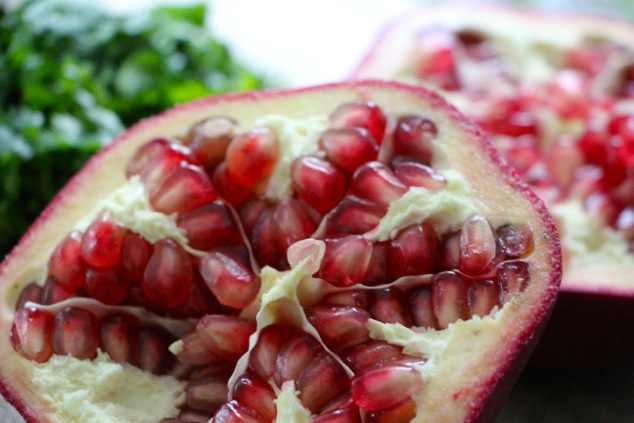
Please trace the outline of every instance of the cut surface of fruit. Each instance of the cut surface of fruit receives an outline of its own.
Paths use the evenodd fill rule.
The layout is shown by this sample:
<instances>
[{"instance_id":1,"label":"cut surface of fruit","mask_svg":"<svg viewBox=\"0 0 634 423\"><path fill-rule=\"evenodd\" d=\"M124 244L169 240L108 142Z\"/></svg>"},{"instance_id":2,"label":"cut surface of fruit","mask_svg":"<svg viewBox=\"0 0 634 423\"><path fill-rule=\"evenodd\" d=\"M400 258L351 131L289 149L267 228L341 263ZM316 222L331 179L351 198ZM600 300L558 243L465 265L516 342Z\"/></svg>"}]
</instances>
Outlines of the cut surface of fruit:
<instances>
[{"instance_id":1,"label":"cut surface of fruit","mask_svg":"<svg viewBox=\"0 0 634 423\"><path fill-rule=\"evenodd\" d=\"M91 160L57 197L0 268L1 331L0 389L29 422L199 422L344 422L474 421L491 419L534 345L554 303L560 279L561 263L558 235L543 203L507 169L483 134L437 95L411 86L376 81L215 97L181 106L136 125Z\"/></svg>"},{"instance_id":2,"label":"cut surface of fruit","mask_svg":"<svg viewBox=\"0 0 634 423\"><path fill-rule=\"evenodd\" d=\"M440 90L444 96L491 134L495 145L507 161L545 202L555 218L561 235L564 252L564 272L562 292L634 297L634 284L630 276L634 269L634 195L634 172L631 147L634 139L634 26L625 21L590 15L552 13L492 6L474 7L462 4L459 9L454 6L427 7L396 20L385 29L353 74L352 79L378 78L411 83Z\"/></svg>"}]
</instances>

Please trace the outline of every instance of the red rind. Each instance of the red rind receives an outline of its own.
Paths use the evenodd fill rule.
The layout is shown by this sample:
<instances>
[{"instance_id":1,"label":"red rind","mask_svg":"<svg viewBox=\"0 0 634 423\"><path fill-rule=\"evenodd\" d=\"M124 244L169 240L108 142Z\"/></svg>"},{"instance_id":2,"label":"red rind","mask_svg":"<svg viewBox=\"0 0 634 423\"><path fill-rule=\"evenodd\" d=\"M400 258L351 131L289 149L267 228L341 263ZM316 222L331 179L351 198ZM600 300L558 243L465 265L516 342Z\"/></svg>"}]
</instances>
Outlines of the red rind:
<instances>
[{"instance_id":1,"label":"red rind","mask_svg":"<svg viewBox=\"0 0 634 423\"><path fill-rule=\"evenodd\" d=\"M523 364L523 356L528 354L555 301L561 276L561 257L558 236L554 223L543 204L502 160L482 131L436 94L424 89L392 82L368 81L361 83L343 83L286 91L269 91L235 94L209 98L180 106L142 122L133 127L96 155L85 166L54 199L0 266L0 298L4 299L0 319L0 332L8 337L12 308L20 288L14 285L30 267L41 267L55 244L86 211L96 199L105 197L125 181L121 163L126 163L139 144L158 134L165 136L176 135L209 114L236 116L245 125L250 125L256 116L280 109L291 115L325 113L342 101L371 100L406 110L426 106L438 117L449 121L459 134L472 141L468 145L461 137L459 146L464 148L465 161L475 154L483 158L488 165L464 177L470 183L477 183L479 177L496 178L496 189L486 193L492 196L491 214L501 214L495 198L513 198L515 204L522 204L521 210L512 211L517 215L529 219L534 229L538 261L535 265L535 283L516 301L508 303L504 329L496 328L499 336L491 338L487 346L496 346L477 363L467 363L468 372L454 375L446 384L464 386L464 396L458 393L441 408L467 422L485 419L496 414L500 404L493 401L495 396L503 397ZM6 341L0 345L0 353L5 357L0 364L0 392L30 421L54 421L46 404L37 400L29 388L28 381L19 380L15 373L24 362Z\"/></svg>"}]
</instances>

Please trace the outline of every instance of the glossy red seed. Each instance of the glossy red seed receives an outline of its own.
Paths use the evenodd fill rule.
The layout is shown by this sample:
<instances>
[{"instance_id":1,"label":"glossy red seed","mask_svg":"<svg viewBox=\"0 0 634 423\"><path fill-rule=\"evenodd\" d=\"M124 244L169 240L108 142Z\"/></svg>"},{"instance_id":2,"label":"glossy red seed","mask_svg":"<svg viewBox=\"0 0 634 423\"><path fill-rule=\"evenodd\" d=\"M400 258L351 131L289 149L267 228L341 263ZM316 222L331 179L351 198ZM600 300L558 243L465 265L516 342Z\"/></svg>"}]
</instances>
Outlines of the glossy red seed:
<instances>
[{"instance_id":1,"label":"glossy red seed","mask_svg":"<svg viewBox=\"0 0 634 423\"><path fill-rule=\"evenodd\" d=\"M177 243L170 239L164 239L157 242L154 247L154 251L146 267L141 287L144 294L150 302L156 305L173 308L183 304L187 299L193 276L192 264L189 254Z\"/></svg>"},{"instance_id":2,"label":"glossy red seed","mask_svg":"<svg viewBox=\"0 0 634 423\"><path fill-rule=\"evenodd\" d=\"M127 229L118 225L113 216L110 212L101 212L88 227L83 234L81 240L81 255L84 261L90 266L97 268L109 268L114 267L120 262L123 244L127 233Z\"/></svg>"},{"instance_id":3,"label":"glossy red seed","mask_svg":"<svg viewBox=\"0 0 634 423\"><path fill-rule=\"evenodd\" d=\"M320 158L309 156L303 156L294 160L291 169L291 175L292 185L294 190L302 200L319 212L326 213L336 206L342 199L346 191L348 183L348 176L342 171L326 160Z\"/></svg>"},{"instance_id":4,"label":"glossy red seed","mask_svg":"<svg viewBox=\"0 0 634 423\"><path fill-rule=\"evenodd\" d=\"M183 141L191 148L193 158L204 167L210 173L223 161L229 144L233 138L237 133L237 123L233 119L226 117L219 116L206 119L199 122L193 125Z\"/></svg>"},{"instance_id":5,"label":"glossy red seed","mask_svg":"<svg viewBox=\"0 0 634 423\"><path fill-rule=\"evenodd\" d=\"M81 242L82 234L78 231L73 231L64 237L54 250L49 259L48 266L48 271L50 276L55 279L60 286L66 289L73 290L83 286L85 278L85 273L87 266L81 255Z\"/></svg>"},{"instance_id":6,"label":"glossy red seed","mask_svg":"<svg viewBox=\"0 0 634 423\"><path fill-rule=\"evenodd\" d=\"M407 191L407 187L395 176L391 169L382 163L374 161L363 165L356 170L351 181L349 193L358 197L363 198L387 208L394 201L401 197Z\"/></svg>"},{"instance_id":7,"label":"glossy red seed","mask_svg":"<svg viewBox=\"0 0 634 423\"><path fill-rule=\"evenodd\" d=\"M231 211L225 202L218 200L179 215L177 221L177 225L186 231L186 235L189 241L189 246L199 250L208 250L215 247L226 245L234 245L242 243L242 238L236 221Z\"/></svg>"},{"instance_id":8,"label":"glossy red seed","mask_svg":"<svg viewBox=\"0 0 634 423\"><path fill-rule=\"evenodd\" d=\"M27 302L31 302L40 304L41 302L43 288L33 281L23 288L16 302L15 310L18 310L24 307Z\"/></svg>"},{"instance_id":9,"label":"glossy red seed","mask_svg":"<svg viewBox=\"0 0 634 423\"><path fill-rule=\"evenodd\" d=\"M101 322L100 331L100 348L109 355L112 360L118 363L129 362L135 362L137 352L135 342L137 334L137 324L133 318L129 315L116 313L104 317Z\"/></svg>"},{"instance_id":10,"label":"glossy red seed","mask_svg":"<svg viewBox=\"0 0 634 423\"><path fill-rule=\"evenodd\" d=\"M418 36L416 41L419 50L423 58L418 65L417 76L430 82L435 86L447 90L454 90L460 87L456 66L456 60L454 56L454 52L456 48L455 38L450 32L439 28L434 28L421 32Z\"/></svg>"},{"instance_id":11,"label":"glossy red seed","mask_svg":"<svg viewBox=\"0 0 634 423\"><path fill-rule=\"evenodd\" d=\"M122 277L133 283L141 283L145 269L153 251L153 245L139 234L133 232L129 232L126 236L122 247L121 262L120 268Z\"/></svg>"},{"instance_id":12,"label":"glossy red seed","mask_svg":"<svg viewBox=\"0 0 634 423\"><path fill-rule=\"evenodd\" d=\"M380 145L382 141L386 128L387 120L385 115L379 106L374 103L361 101L345 103L339 106L329 117L331 127L336 128L348 128L357 127L366 129Z\"/></svg>"},{"instance_id":13,"label":"glossy red seed","mask_svg":"<svg viewBox=\"0 0 634 423\"><path fill-rule=\"evenodd\" d=\"M460 242L461 236L460 232L456 232L446 235L442 240L438 248L438 252L439 268L443 270L455 270L459 268L460 262Z\"/></svg>"},{"instance_id":14,"label":"glossy red seed","mask_svg":"<svg viewBox=\"0 0 634 423\"><path fill-rule=\"evenodd\" d=\"M320 145L326 153L327 159L335 165L345 171L352 173L364 163L376 160L378 155L378 143L367 130L360 128L341 128L337 129L329 129L324 132L320 140Z\"/></svg>"},{"instance_id":15,"label":"glossy red seed","mask_svg":"<svg viewBox=\"0 0 634 423\"><path fill-rule=\"evenodd\" d=\"M365 309L369 306L368 291L366 290L341 290L325 296L319 303L323 305L328 305L349 306Z\"/></svg>"},{"instance_id":16,"label":"glossy red seed","mask_svg":"<svg viewBox=\"0 0 634 423\"><path fill-rule=\"evenodd\" d=\"M418 187L425 188L431 191L436 191L447 186L447 180L440 174L435 171L430 167L419 163L411 162L404 162L397 165L394 169L395 176L404 184L408 187Z\"/></svg>"},{"instance_id":17,"label":"glossy red seed","mask_svg":"<svg viewBox=\"0 0 634 423\"><path fill-rule=\"evenodd\" d=\"M275 228L275 236L277 248L283 252L287 251L290 246L296 242L311 237L317 228L317 226L302 203L298 200L290 198L281 200L274 206L270 222Z\"/></svg>"},{"instance_id":18,"label":"glossy red seed","mask_svg":"<svg viewBox=\"0 0 634 423\"><path fill-rule=\"evenodd\" d=\"M244 186L231 179L228 175L226 162L222 162L215 170L212 177L212 183L219 197L236 208L241 205L254 193L255 186Z\"/></svg>"},{"instance_id":19,"label":"glossy red seed","mask_svg":"<svg viewBox=\"0 0 634 423\"><path fill-rule=\"evenodd\" d=\"M505 262L500 265L497 270L497 275L500 293L500 302L504 304L512 299L516 294L525 290L530 281L529 267L528 263L521 261L514 261L512 262Z\"/></svg>"},{"instance_id":20,"label":"glossy red seed","mask_svg":"<svg viewBox=\"0 0 634 423\"><path fill-rule=\"evenodd\" d=\"M191 158L189 154L189 149L179 146L175 144L171 144L169 148L160 151L144 164L140 172L140 179L147 192L151 192L155 190L174 169L182 164L191 163Z\"/></svg>"},{"instance_id":21,"label":"glossy red seed","mask_svg":"<svg viewBox=\"0 0 634 423\"><path fill-rule=\"evenodd\" d=\"M408 398L400 402L384 409L372 411L365 414L365 423L406 423L411 421L415 418L417 406L415 400Z\"/></svg>"},{"instance_id":22,"label":"glossy red seed","mask_svg":"<svg viewBox=\"0 0 634 423\"><path fill-rule=\"evenodd\" d=\"M370 340L350 347L342 351L342 356L345 363L356 373L383 360L402 355L402 348L391 344L385 341L375 340Z\"/></svg>"},{"instance_id":23,"label":"glossy red seed","mask_svg":"<svg viewBox=\"0 0 634 423\"><path fill-rule=\"evenodd\" d=\"M526 225L512 225L503 225L497 229L496 234L501 245L503 252L507 258L519 258L529 253L533 246L533 237L531 229Z\"/></svg>"},{"instance_id":24,"label":"glossy red seed","mask_svg":"<svg viewBox=\"0 0 634 423\"><path fill-rule=\"evenodd\" d=\"M128 162L126 170L126 176L129 177L140 173L146 165L148 163L157 156L166 150L172 149L174 144L169 140L165 138L155 138L141 145L135 152L133 156Z\"/></svg>"},{"instance_id":25,"label":"glossy red seed","mask_svg":"<svg viewBox=\"0 0 634 423\"><path fill-rule=\"evenodd\" d=\"M431 292L430 287L422 287L413 291L409 295L410 309L414 325L418 327L433 328L437 328L437 323L432 305Z\"/></svg>"},{"instance_id":26,"label":"glossy red seed","mask_svg":"<svg viewBox=\"0 0 634 423\"><path fill-rule=\"evenodd\" d=\"M465 319L467 315L466 282L459 274L451 271L437 273L433 278L431 291L432 295L432 307L440 329L445 329L451 324L460 319Z\"/></svg>"},{"instance_id":27,"label":"glossy red seed","mask_svg":"<svg viewBox=\"0 0 634 423\"><path fill-rule=\"evenodd\" d=\"M367 327L367 323L371 316L367 311L359 308L348 306L340 306L318 305L306 309L306 315L309 321L315 328L319 334L323 342L330 348L336 349L337 351L369 340L369 331Z\"/></svg>"},{"instance_id":28,"label":"glossy red seed","mask_svg":"<svg viewBox=\"0 0 634 423\"><path fill-rule=\"evenodd\" d=\"M50 312L29 306L18 309L13 316L13 324L9 336L10 341L15 351L27 359L40 363L45 362L50 358L53 353L51 335L53 328L54 317Z\"/></svg>"},{"instance_id":29,"label":"glossy red seed","mask_svg":"<svg viewBox=\"0 0 634 423\"><path fill-rule=\"evenodd\" d=\"M130 286L130 281L126 278L121 277L116 267L107 269L88 269L86 273L85 290L89 296L105 304L114 305L118 304L127 298Z\"/></svg>"},{"instance_id":30,"label":"glossy red seed","mask_svg":"<svg viewBox=\"0 0 634 423\"><path fill-rule=\"evenodd\" d=\"M352 380L350 389L351 395L356 405L362 409L371 411L384 409L399 403L409 398L423 388L423 381L420 372L410 365L404 364L399 361L392 362L389 360L370 367L358 373Z\"/></svg>"},{"instance_id":31,"label":"glossy red seed","mask_svg":"<svg viewBox=\"0 0 634 423\"><path fill-rule=\"evenodd\" d=\"M361 418L358 409L340 409L327 412L313 417L310 421L310 423L361 423Z\"/></svg>"},{"instance_id":32,"label":"glossy red seed","mask_svg":"<svg viewBox=\"0 0 634 423\"><path fill-rule=\"evenodd\" d=\"M264 379L267 380L272 377L275 371L277 358L283 345L293 337L295 330L288 325L278 324L273 324L266 327L259 331L259 336L256 344L249 354L248 366Z\"/></svg>"},{"instance_id":33,"label":"glossy red seed","mask_svg":"<svg viewBox=\"0 0 634 423\"><path fill-rule=\"evenodd\" d=\"M232 400L233 399L254 410L267 421L273 421L277 414L277 410L275 401L276 397L275 393L272 388L268 383L253 372L247 372L239 377L236 381L233 390Z\"/></svg>"},{"instance_id":34,"label":"glossy red seed","mask_svg":"<svg viewBox=\"0 0 634 423\"><path fill-rule=\"evenodd\" d=\"M214 363L220 360L218 356L213 353L207 343L205 338L202 337L200 333L194 330L181 337L182 344L176 355L179 362L195 365L204 365Z\"/></svg>"},{"instance_id":35,"label":"glossy red seed","mask_svg":"<svg viewBox=\"0 0 634 423\"><path fill-rule=\"evenodd\" d=\"M249 342L249 338L255 331L255 323L251 321L241 318L227 315L207 315L200 319L196 326L196 330L210 347L213 353L223 359L231 362L235 362L248 350Z\"/></svg>"},{"instance_id":36,"label":"glossy red seed","mask_svg":"<svg viewBox=\"0 0 634 423\"><path fill-rule=\"evenodd\" d=\"M277 225L273 218L274 206L263 208L257 219L250 235L251 244L257 261L262 267L266 265L278 268L286 266L281 263L286 261L285 252L278 249L277 236Z\"/></svg>"},{"instance_id":37,"label":"glossy red seed","mask_svg":"<svg viewBox=\"0 0 634 423\"><path fill-rule=\"evenodd\" d=\"M432 157L433 146L432 145L438 134L437 126L429 119L423 116L412 115L401 117L396 124L393 141L393 154L396 156L403 156L410 157L417 162L428 165Z\"/></svg>"},{"instance_id":38,"label":"glossy red seed","mask_svg":"<svg viewBox=\"0 0 634 423\"><path fill-rule=\"evenodd\" d=\"M369 309L373 319L386 323L397 323L407 327L412 326L412 318L410 314L407 300L402 291L393 287L377 290L372 292Z\"/></svg>"},{"instance_id":39,"label":"glossy red seed","mask_svg":"<svg viewBox=\"0 0 634 423\"><path fill-rule=\"evenodd\" d=\"M376 203L351 195L347 195L343 199L327 216L327 233L332 234L344 233L359 234L364 233L369 231L378 225L381 219L386 214L386 208Z\"/></svg>"},{"instance_id":40,"label":"glossy red seed","mask_svg":"<svg viewBox=\"0 0 634 423\"><path fill-rule=\"evenodd\" d=\"M270 174L273 170L278 158L279 152L279 141L276 134L270 129L265 127L257 127L235 137L229 145L226 154L226 170L228 179L242 186L251 186Z\"/></svg>"},{"instance_id":41,"label":"glossy red seed","mask_svg":"<svg viewBox=\"0 0 634 423\"><path fill-rule=\"evenodd\" d=\"M53 352L58 355L69 355L78 359L91 359L96 356L99 345L99 322L95 315L86 310L74 307L67 307L56 313L52 335L52 340Z\"/></svg>"},{"instance_id":42,"label":"glossy red seed","mask_svg":"<svg viewBox=\"0 0 634 423\"><path fill-rule=\"evenodd\" d=\"M215 412L221 405L227 401L229 392L228 386L229 372L218 372L203 378L192 380L189 383L186 390L186 399L187 405L193 409L204 411L211 413Z\"/></svg>"},{"instance_id":43,"label":"glossy red seed","mask_svg":"<svg viewBox=\"0 0 634 423\"><path fill-rule=\"evenodd\" d=\"M207 314L214 314L218 313L220 306L217 300L210 291L203 280L199 273L195 272L186 303L181 307L187 317L200 317Z\"/></svg>"},{"instance_id":44,"label":"glossy red seed","mask_svg":"<svg viewBox=\"0 0 634 423\"><path fill-rule=\"evenodd\" d=\"M269 423L254 410L253 410L248 407L241 404L237 401L231 400L220 407L213 418L213 423Z\"/></svg>"},{"instance_id":45,"label":"glossy red seed","mask_svg":"<svg viewBox=\"0 0 634 423\"><path fill-rule=\"evenodd\" d=\"M414 275L421 275L429 273L432 269L435 263L437 252L437 240L434 228L428 224L412 225L400 231L396 237L391 240L389 250L389 261L391 274L394 279L405 276Z\"/></svg>"},{"instance_id":46,"label":"glossy red seed","mask_svg":"<svg viewBox=\"0 0 634 423\"><path fill-rule=\"evenodd\" d=\"M155 210L165 214L178 213L184 213L195 209L203 205L214 201L218 196L208 176L201 167L182 162L173 168L157 186L149 192L149 200L152 206Z\"/></svg>"},{"instance_id":47,"label":"glossy red seed","mask_svg":"<svg viewBox=\"0 0 634 423\"><path fill-rule=\"evenodd\" d=\"M474 276L479 275L488 270L496 255L496 241L495 236L487 220L483 216L475 215L466 221L461 231L460 244L460 268L464 273Z\"/></svg>"},{"instance_id":48,"label":"glossy red seed","mask_svg":"<svg viewBox=\"0 0 634 423\"><path fill-rule=\"evenodd\" d=\"M207 286L222 305L235 308L243 308L250 304L255 298L260 288L260 280L250 269L245 266L238 260L231 256L217 252L210 252L203 257L200 263L200 272Z\"/></svg>"},{"instance_id":49,"label":"glossy red seed","mask_svg":"<svg viewBox=\"0 0 634 423\"><path fill-rule=\"evenodd\" d=\"M348 235L338 238L332 238L324 239L326 246L326 250L317 276L331 284L340 287L350 286L363 283L364 277L366 273L372 253L372 246L370 242L363 237L358 235Z\"/></svg>"},{"instance_id":50,"label":"glossy red seed","mask_svg":"<svg viewBox=\"0 0 634 423\"><path fill-rule=\"evenodd\" d=\"M296 386L299 391L299 398L303 405L313 413L315 413L327 403L341 395L348 389L349 385L348 377L345 371L338 361L329 353L322 349L305 367L298 378Z\"/></svg>"},{"instance_id":51,"label":"glossy red seed","mask_svg":"<svg viewBox=\"0 0 634 423\"><path fill-rule=\"evenodd\" d=\"M141 328L138 333L138 363L133 363L139 366L142 370L156 374L164 374L170 367L173 363L173 355L169 352L168 347L174 340L173 336L161 327L155 326Z\"/></svg>"},{"instance_id":52,"label":"glossy red seed","mask_svg":"<svg viewBox=\"0 0 634 423\"><path fill-rule=\"evenodd\" d=\"M299 334L288 340L281 347L275 362L274 380L277 386L281 387L284 382L290 380L296 382L301 372L309 363L321 348L317 340L310 335L305 334Z\"/></svg>"},{"instance_id":53,"label":"glossy red seed","mask_svg":"<svg viewBox=\"0 0 634 423\"><path fill-rule=\"evenodd\" d=\"M478 316L483 317L489 314L498 304L499 297L497 285L491 280L474 281L469 287L467 293L467 302L469 309L469 314L472 316Z\"/></svg>"},{"instance_id":54,"label":"glossy red seed","mask_svg":"<svg viewBox=\"0 0 634 423\"><path fill-rule=\"evenodd\" d=\"M59 286L55 280L49 277L44 284L42 288L41 297L41 304L46 305L54 304L78 296L78 291L68 291Z\"/></svg>"},{"instance_id":55,"label":"glossy red seed","mask_svg":"<svg viewBox=\"0 0 634 423\"><path fill-rule=\"evenodd\" d=\"M389 260L389 241L383 242L374 242L372 245L372 252L369 264L364 279L363 284L367 286L376 286L388 283L391 281L390 274L391 274Z\"/></svg>"}]
</instances>

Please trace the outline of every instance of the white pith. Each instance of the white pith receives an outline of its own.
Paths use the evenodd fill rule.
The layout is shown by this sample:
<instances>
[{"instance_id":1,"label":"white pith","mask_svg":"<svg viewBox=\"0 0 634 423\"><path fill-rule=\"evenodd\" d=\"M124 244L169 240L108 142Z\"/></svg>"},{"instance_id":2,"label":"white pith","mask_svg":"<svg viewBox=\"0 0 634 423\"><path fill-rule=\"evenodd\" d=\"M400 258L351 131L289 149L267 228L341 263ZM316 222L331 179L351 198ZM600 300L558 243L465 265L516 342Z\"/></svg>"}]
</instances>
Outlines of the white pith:
<instances>
[{"instance_id":1,"label":"white pith","mask_svg":"<svg viewBox=\"0 0 634 423\"><path fill-rule=\"evenodd\" d=\"M512 77L531 89L552 78L561 64L564 51L591 42L607 42L621 45L628 49L622 57L613 57L592 81L591 93L600 94L606 91L625 62L634 55L634 30L629 23L588 15L564 14L560 15L483 6L472 7L464 6L458 14L455 7L433 6L411 14L387 28L369 55L353 75L353 79L379 78L401 81L431 87L428 83L413 75L415 40L416 34L430 28L443 28L451 30L474 29L491 39L500 49L500 53ZM592 221L596 219L581 207L576 197L552 205L551 210L556 219L568 260L564 261L565 268L562 289L629 295L634 291L634 284L629 276L634 270L634 256L629 249L629 242L623 234L609 227L598 228ZM477 117L485 114L491 98L516 95L518 91L516 84L509 84L480 69L482 65L472 59L460 56L457 61L471 66L459 66L460 77L483 88L487 95L479 99L475 99L459 91L446 91L442 94L463 112ZM562 119L549 110L536 110L535 113L540 123L542 145L548 145L556 140L556 135L569 135L577 140L588 126L588 122L577 118ZM631 98L618 101L613 110L630 115L634 111ZM592 118L598 127L609 117L598 112Z\"/></svg>"},{"instance_id":2,"label":"white pith","mask_svg":"<svg viewBox=\"0 0 634 423\"><path fill-rule=\"evenodd\" d=\"M439 410L439 394L432 387L443 383L449 390L463 386L464 373L452 374L456 364L462 362L465 350L473 354L472 359L460 365L467 369L474 366L482 380L469 384L476 393L509 353L496 347L506 337L516 338L533 320L534 309L545 294L544 289L551 279L552 269L547 250L552 241L547 238L548 231L529 200L517 194L514 188L502 182L500 170L485 159L479 145L464 145L463 139L471 136L448 117L444 109L436 109L428 102L404 90L393 92L387 89L367 87L359 90L351 89L332 90L322 93L315 91L308 95L311 101L301 103L307 107L295 108L293 102L282 97L269 99L270 108L292 120L298 121L315 116L322 116L344 101L372 98L389 114L422 113L438 124L442 148L460 152L447 167L463 170L464 194L469 199L462 203L484 215L493 226L529 221L535 237L535 253L525 260L532 264L531 283L527 291L490 317L457 323L444 331L430 331L401 340L407 349L418 344L443 345L424 349L429 364L421 369L427 386L417 398L421 410L416 421L433 418L435 411L457 416L467 413L467 396L458 398L453 411ZM29 252L28 256L19 256L5 268L0 278L5 305L2 309L2 328L7 331L12 319L13 306L21 288L44 267L48 255L62 236L75 226L80 219L94 209L95 199L108 197L124 184L122 168L136 146L156 135L180 135L196 121L213 114L235 116L245 128L257 123L262 112L258 106L221 102L206 108L184 110L176 114L177 119L169 119L142 128L128 138L129 147L113 150L99 166L90 170L101 182L95 186L82 180L76 189L83 194L70 210L53 210L54 224L47 220L38 230L37 244L33 238L26 239L23 249ZM277 313L287 312L284 306L299 301L292 291L296 283L299 298L313 292L312 275L319 260L300 261L286 274L265 268L262 272L262 307L246 308L245 314L256 312L259 327L275 321ZM57 417L57 405L39 399L37 392L24 395L50 421L65 421ZM17 370L33 368L34 364L25 360L11 349L4 352L15 365L9 368L0 364L0 371L5 379ZM302 412L286 401L278 401L279 414ZM476 157L483 159L483 166L476 168L467 166ZM28 381L16 381L17 386L28 392ZM118 416L110 421L126 421L124 417ZM298 304L295 309L305 324ZM444 172L440 163L438 170ZM46 390L40 386L40 393Z\"/></svg>"}]
</instances>

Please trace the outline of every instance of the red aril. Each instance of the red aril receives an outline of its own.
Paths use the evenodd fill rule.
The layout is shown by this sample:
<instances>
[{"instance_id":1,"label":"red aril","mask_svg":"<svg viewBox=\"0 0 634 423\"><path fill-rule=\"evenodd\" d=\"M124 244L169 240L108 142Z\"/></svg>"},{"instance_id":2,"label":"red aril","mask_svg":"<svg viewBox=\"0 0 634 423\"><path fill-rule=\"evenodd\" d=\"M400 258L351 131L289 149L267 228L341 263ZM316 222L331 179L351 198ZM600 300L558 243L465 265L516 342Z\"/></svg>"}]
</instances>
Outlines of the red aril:
<instances>
[{"instance_id":1,"label":"red aril","mask_svg":"<svg viewBox=\"0 0 634 423\"><path fill-rule=\"evenodd\" d=\"M0 268L0 296L4 297L0 329L8 341L0 344L0 388L29 422L89 420L163 422L263 422L282 421L405 423L420 414L437 421L475 421L498 403L516 374L509 366L521 368L556 298L560 264L557 233L541 202L511 174L482 134L437 95L398 83L366 82L288 91L211 98L176 108L134 127L99 154L64 189ZM90 394L80 405L63 400L81 392Z\"/></svg>"}]
</instances>

